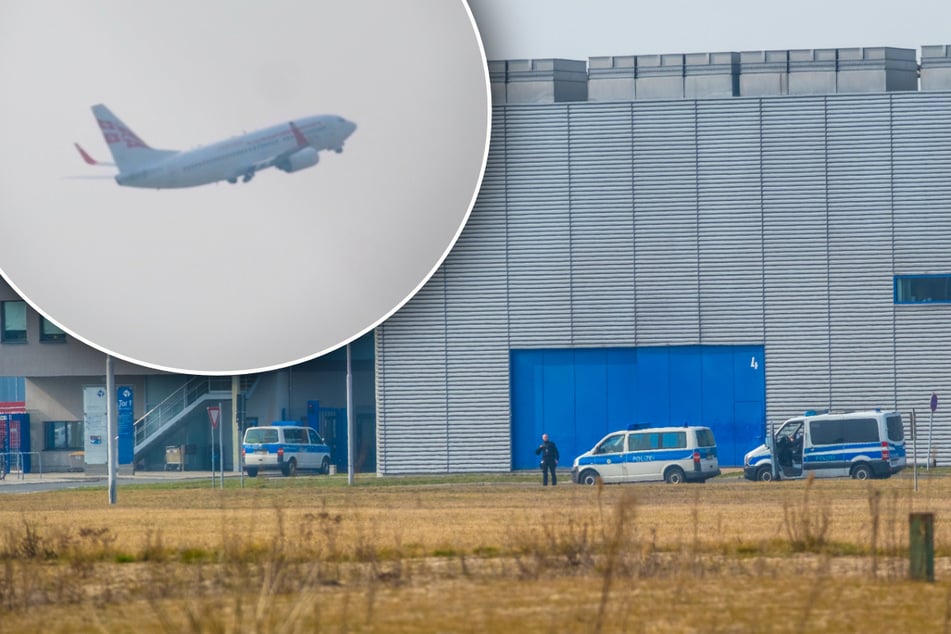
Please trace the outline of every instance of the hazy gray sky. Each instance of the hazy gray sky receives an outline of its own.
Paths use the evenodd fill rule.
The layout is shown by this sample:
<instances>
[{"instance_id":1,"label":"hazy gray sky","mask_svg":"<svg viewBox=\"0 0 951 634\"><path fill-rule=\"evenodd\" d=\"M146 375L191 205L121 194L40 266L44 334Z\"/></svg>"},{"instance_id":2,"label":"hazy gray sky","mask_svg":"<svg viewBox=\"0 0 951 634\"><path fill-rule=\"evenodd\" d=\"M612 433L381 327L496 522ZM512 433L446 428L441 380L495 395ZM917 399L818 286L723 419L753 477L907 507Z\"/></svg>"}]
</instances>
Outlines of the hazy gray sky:
<instances>
[{"instance_id":1,"label":"hazy gray sky","mask_svg":"<svg viewBox=\"0 0 951 634\"><path fill-rule=\"evenodd\" d=\"M872 0L797 0L790 2L766 2L762 0L738 0L659 2L620 0L470 0L470 5L478 23L489 59L542 58L556 57L584 60L592 56L785 49L889 46L918 49L923 45L951 43L951 3L947 0L907 0L903 2Z\"/></svg>"},{"instance_id":2,"label":"hazy gray sky","mask_svg":"<svg viewBox=\"0 0 951 634\"><path fill-rule=\"evenodd\" d=\"M481 178L488 126L486 76L479 42L463 0L361 0L344 2L201 0L124 1L6 0L0 4L0 138L5 149L0 160L0 223L5 237L0 259L2 273L39 309L81 338L121 357L168 369L223 373L284 365L324 352L369 329L399 305L430 275L461 228ZM110 180L72 180L65 177L114 171L86 166L72 147L75 140L99 160L111 160L89 107L102 101L153 148L186 149L308 115L335 113L359 124L342 154L322 153L319 165L291 175L272 169L259 173L251 183L158 191L121 188Z\"/></svg>"}]
</instances>

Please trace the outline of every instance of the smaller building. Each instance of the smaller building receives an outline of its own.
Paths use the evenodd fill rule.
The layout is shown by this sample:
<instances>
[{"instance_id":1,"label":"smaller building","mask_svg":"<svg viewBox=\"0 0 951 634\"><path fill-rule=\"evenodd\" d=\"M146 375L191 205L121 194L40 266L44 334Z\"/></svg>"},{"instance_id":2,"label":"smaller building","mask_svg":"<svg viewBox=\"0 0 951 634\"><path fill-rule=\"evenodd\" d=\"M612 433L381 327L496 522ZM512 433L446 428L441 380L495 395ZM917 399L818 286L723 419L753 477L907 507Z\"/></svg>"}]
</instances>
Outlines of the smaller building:
<instances>
[{"instance_id":1,"label":"smaller building","mask_svg":"<svg viewBox=\"0 0 951 634\"><path fill-rule=\"evenodd\" d=\"M173 455L176 468L205 470L223 463L225 470L236 470L240 462L240 436L245 427L277 420L297 420L318 430L333 447L333 460L341 470L347 468L346 371L345 350L340 350L288 369L238 377L206 377L165 373L116 359L115 370L120 471L164 470ZM0 396L18 405L16 416L22 416L24 445L15 445L9 453L24 453L28 471L84 470L88 473L106 473L106 355L69 336L32 308L0 279L0 378ZM356 446L355 465L358 471L376 470L373 333L352 343ZM211 430L208 407L220 411L221 432Z\"/></svg>"}]
</instances>

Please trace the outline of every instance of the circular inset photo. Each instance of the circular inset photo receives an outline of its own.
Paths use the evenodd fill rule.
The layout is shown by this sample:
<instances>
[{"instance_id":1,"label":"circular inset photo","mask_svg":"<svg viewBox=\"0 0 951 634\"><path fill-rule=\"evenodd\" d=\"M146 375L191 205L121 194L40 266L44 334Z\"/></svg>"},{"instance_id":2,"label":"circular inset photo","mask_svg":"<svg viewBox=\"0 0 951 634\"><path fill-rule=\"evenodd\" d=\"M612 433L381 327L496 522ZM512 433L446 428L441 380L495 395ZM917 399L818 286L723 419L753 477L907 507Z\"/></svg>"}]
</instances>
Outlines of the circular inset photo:
<instances>
[{"instance_id":1,"label":"circular inset photo","mask_svg":"<svg viewBox=\"0 0 951 634\"><path fill-rule=\"evenodd\" d=\"M153 368L193 374L238 374L287 366L323 354L367 332L403 305L433 274L461 232L476 197L485 167L490 126L488 74L479 34L464 0L317 2L281 0L266 3L221 1L148 3L13 0L0 6L0 137L5 148L0 178L0 221L5 238L0 254L0 274L36 309L67 332L106 353Z\"/></svg>"}]
</instances>

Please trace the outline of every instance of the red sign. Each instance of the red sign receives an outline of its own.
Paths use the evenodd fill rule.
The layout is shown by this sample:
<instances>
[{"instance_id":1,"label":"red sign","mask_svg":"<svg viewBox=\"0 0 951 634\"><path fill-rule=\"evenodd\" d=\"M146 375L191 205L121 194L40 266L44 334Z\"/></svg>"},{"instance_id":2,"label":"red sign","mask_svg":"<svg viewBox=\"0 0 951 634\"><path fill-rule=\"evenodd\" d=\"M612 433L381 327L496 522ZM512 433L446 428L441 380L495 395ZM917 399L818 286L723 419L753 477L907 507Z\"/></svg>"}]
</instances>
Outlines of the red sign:
<instances>
[{"instance_id":1,"label":"red sign","mask_svg":"<svg viewBox=\"0 0 951 634\"><path fill-rule=\"evenodd\" d=\"M220 407L212 406L207 408L207 410L212 429L217 429L220 419L220 413L221 415Z\"/></svg>"},{"instance_id":2,"label":"red sign","mask_svg":"<svg viewBox=\"0 0 951 634\"><path fill-rule=\"evenodd\" d=\"M0 414L26 414L25 402L20 401L18 402L0 402Z\"/></svg>"}]
</instances>

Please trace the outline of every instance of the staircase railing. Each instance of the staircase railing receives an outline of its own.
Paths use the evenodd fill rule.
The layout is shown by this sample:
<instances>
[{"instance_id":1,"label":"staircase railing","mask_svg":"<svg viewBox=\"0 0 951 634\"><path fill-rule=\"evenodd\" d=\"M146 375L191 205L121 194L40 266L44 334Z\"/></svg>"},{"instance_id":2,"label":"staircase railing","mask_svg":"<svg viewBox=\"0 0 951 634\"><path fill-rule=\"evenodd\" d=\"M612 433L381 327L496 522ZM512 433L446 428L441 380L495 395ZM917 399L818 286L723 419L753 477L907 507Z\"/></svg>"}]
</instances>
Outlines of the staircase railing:
<instances>
[{"instance_id":1,"label":"staircase railing","mask_svg":"<svg viewBox=\"0 0 951 634\"><path fill-rule=\"evenodd\" d=\"M231 392L231 377L192 377L187 382L134 422L135 438L134 444L138 447L144 443L154 434L164 430L167 425L188 408L211 392Z\"/></svg>"}]
</instances>

